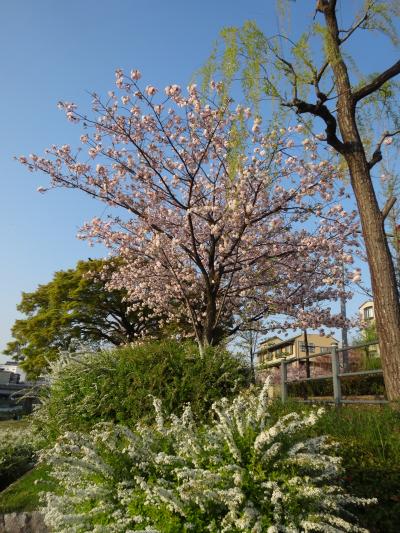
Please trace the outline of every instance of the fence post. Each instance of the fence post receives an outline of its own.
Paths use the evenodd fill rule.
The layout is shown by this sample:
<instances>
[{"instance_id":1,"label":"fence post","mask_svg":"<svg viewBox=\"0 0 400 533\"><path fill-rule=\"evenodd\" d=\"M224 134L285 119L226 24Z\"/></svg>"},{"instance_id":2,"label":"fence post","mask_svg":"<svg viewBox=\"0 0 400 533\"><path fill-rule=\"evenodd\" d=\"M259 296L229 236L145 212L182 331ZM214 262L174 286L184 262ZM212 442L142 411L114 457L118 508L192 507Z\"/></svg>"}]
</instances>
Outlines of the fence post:
<instances>
[{"instance_id":1,"label":"fence post","mask_svg":"<svg viewBox=\"0 0 400 533\"><path fill-rule=\"evenodd\" d=\"M341 386L339 374L340 372L339 358L338 356L337 347L333 346L331 351L332 371L333 389L335 405L340 407L341 401Z\"/></svg>"},{"instance_id":2,"label":"fence post","mask_svg":"<svg viewBox=\"0 0 400 533\"><path fill-rule=\"evenodd\" d=\"M288 395L287 378L287 363L285 359L286 358L282 358L281 363L281 368L280 366L281 372L281 400L284 404L287 400Z\"/></svg>"}]
</instances>

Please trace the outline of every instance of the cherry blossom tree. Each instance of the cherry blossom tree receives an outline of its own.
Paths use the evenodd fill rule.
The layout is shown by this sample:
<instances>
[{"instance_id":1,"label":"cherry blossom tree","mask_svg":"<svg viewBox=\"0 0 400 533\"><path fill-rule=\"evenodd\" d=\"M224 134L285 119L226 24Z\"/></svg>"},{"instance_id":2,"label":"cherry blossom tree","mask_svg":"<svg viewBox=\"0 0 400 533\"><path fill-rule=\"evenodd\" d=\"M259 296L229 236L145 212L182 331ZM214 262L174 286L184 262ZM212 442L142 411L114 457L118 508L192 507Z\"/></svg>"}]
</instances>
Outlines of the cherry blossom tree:
<instances>
[{"instance_id":1,"label":"cherry blossom tree","mask_svg":"<svg viewBox=\"0 0 400 533\"><path fill-rule=\"evenodd\" d=\"M241 328L240 311L246 305L247 321L256 321L268 313L278 313L295 304L301 291L311 285L321 287L326 298L336 299L341 272L337 265L352 262L351 249L356 243L357 224L354 212L346 213L338 198L344 196L344 190L334 190L338 180L337 170L328 159L319 159L316 141L304 137L301 126L263 132L261 119L248 109L219 98L222 87L212 83L212 97L203 98L194 84L184 92L178 85L167 86L163 92L151 85L141 88L139 71L133 70L128 77L119 68L116 72L116 91L111 91L105 101L93 93L93 113L89 116L81 114L74 103L64 102L59 103L69 120L83 125L82 146L75 153L69 145L52 146L43 157L36 155L18 158L31 169L42 171L52 178L49 187L39 187L40 192L57 187L78 189L116 209L105 221L97 218L84 225L80 236L93 242L100 241L123 260L109 283L109 289L125 289L131 302L140 301L167 320L176 320L184 313L189 319L201 350L218 342L221 323L230 325L230 334ZM292 320L291 326L333 324L334 319L317 305Z\"/></svg>"}]
</instances>

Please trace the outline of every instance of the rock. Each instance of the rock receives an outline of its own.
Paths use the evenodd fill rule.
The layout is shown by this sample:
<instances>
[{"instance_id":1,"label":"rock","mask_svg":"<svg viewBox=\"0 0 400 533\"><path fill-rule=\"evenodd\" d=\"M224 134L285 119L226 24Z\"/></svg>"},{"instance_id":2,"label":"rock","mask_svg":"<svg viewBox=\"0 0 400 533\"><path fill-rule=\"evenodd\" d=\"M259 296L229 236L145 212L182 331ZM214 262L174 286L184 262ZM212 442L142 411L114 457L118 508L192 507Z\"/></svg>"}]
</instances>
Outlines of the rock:
<instances>
[{"instance_id":1,"label":"rock","mask_svg":"<svg viewBox=\"0 0 400 533\"><path fill-rule=\"evenodd\" d=\"M0 515L0 533L47 533L48 530L44 522L43 515L38 512L33 512L29 513L13 513L2 515Z\"/></svg>"}]
</instances>

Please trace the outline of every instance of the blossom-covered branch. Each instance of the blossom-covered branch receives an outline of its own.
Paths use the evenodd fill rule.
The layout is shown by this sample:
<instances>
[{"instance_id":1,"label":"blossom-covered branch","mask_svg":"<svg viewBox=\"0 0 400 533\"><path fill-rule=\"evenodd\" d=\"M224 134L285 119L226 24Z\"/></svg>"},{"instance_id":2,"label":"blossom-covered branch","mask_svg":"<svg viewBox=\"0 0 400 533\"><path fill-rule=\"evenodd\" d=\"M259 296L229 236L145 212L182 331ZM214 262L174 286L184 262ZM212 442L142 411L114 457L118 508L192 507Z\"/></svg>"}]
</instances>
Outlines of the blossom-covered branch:
<instances>
[{"instance_id":1,"label":"blossom-covered branch","mask_svg":"<svg viewBox=\"0 0 400 533\"><path fill-rule=\"evenodd\" d=\"M86 132L80 137L87 155L80 148L76 155L69 145L51 147L44 158L37 155L19 159L31 169L43 171L51 177L51 186L79 189L115 208L115 214L105 221L97 218L84 226L80 236L104 244L124 260L108 285L113 289L125 288L132 302L140 301L167 320L176 320L177 315L189 315L200 348L218 342L218 330L222 322L232 324L232 332L239 327L236 320L243 305L251 303L253 318L268 310L278 313L297 302L300 287L319 286L325 299L336 299L341 270L335 265L353 261L349 251L356 243L355 213L346 213L337 197L344 194L343 190L335 192L334 185L338 177L335 167L327 160L319 160L316 142L304 137L300 127L262 132L261 119L248 109L218 98L219 86L214 84L214 99L204 100L195 85L190 85L185 93L177 84L166 87L163 95L152 85L140 88L140 72L134 69L128 78L119 68L116 73L117 94L112 90L106 103L93 93L93 116L81 115L73 103L59 103L70 121L83 123ZM307 315L311 324L333 323L327 313L321 313L318 303ZM298 325L303 326L304 317L299 317Z\"/></svg>"}]
</instances>

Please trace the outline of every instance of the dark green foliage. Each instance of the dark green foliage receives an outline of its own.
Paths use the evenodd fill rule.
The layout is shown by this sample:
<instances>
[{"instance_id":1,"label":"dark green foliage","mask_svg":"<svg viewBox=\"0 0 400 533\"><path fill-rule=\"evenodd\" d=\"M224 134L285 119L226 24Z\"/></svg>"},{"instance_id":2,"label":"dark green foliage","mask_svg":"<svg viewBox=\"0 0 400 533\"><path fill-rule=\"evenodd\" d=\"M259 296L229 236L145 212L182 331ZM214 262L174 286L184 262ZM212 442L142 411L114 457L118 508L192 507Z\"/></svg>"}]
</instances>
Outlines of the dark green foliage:
<instances>
[{"instance_id":1,"label":"dark green foliage","mask_svg":"<svg viewBox=\"0 0 400 533\"><path fill-rule=\"evenodd\" d=\"M8 454L2 453L2 463L0 469L0 490L2 490L18 478L32 466L33 456L33 450L27 446L20 445L17 447L10 447Z\"/></svg>"},{"instance_id":2,"label":"dark green foliage","mask_svg":"<svg viewBox=\"0 0 400 533\"><path fill-rule=\"evenodd\" d=\"M378 498L378 505L373 508L366 508L358 512L360 520L371 532L390 533L397 533L400 522L400 412L387 407L355 407L338 410L330 409L321 421L317 430L331 434L342 443L341 453L346 471L346 477L343 481L348 491L357 496Z\"/></svg>"},{"instance_id":3,"label":"dark green foliage","mask_svg":"<svg viewBox=\"0 0 400 533\"><path fill-rule=\"evenodd\" d=\"M358 517L362 526L366 528L372 533L397 533L400 522L400 414L399 410L388 407L364 406L346 406L339 409L333 408L328 408L325 414L310 431L310 435L330 434L340 445L338 452L343 458L343 464L346 474L342 481L345 489L353 495L370 498L374 497L378 498L378 504L370 507L353 510ZM311 409L297 402L290 402L284 405L279 402L274 402L272 410L275 418L288 412Z\"/></svg>"},{"instance_id":4,"label":"dark green foliage","mask_svg":"<svg viewBox=\"0 0 400 533\"><path fill-rule=\"evenodd\" d=\"M144 320L139 320L138 314L130 311L128 303L124 301L125 293L121 291L108 291L105 286L106 280L100 274L106 266L110 272L116 267L114 262L100 260L79 261L76 268L57 272L49 283L40 286L33 293L22 293L22 301L16 308L27 317L16 321L12 329L13 341L9 342L4 353L18 359L22 368L26 371L29 377L38 377L48 365L48 361L56 360L62 350L73 350L74 344L82 343L96 348L103 344L119 345L132 341L146 328L147 332L153 334L158 332L157 320L149 318L149 310L143 310Z\"/></svg>"},{"instance_id":5,"label":"dark green foliage","mask_svg":"<svg viewBox=\"0 0 400 533\"><path fill-rule=\"evenodd\" d=\"M26 442L20 439L13 440L11 435L0 434L0 438L2 441L0 444L0 489L1 491L32 467L35 459L35 451L32 444L28 439Z\"/></svg>"},{"instance_id":6,"label":"dark green foliage","mask_svg":"<svg viewBox=\"0 0 400 533\"><path fill-rule=\"evenodd\" d=\"M42 491L49 490L54 487L54 482L51 481L49 474L49 467L44 464L40 464L33 469L26 473L0 494L0 514L16 512L28 512L36 510L40 507L40 494Z\"/></svg>"},{"instance_id":7,"label":"dark green foliage","mask_svg":"<svg viewBox=\"0 0 400 533\"><path fill-rule=\"evenodd\" d=\"M359 345L364 344L375 341L378 342L378 338L375 321L373 321L361 330L358 335L353 339L352 344L355 345ZM376 346L371 346L371 348L376 348Z\"/></svg>"},{"instance_id":8,"label":"dark green foliage","mask_svg":"<svg viewBox=\"0 0 400 533\"><path fill-rule=\"evenodd\" d=\"M47 438L52 439L67 430L86 431L99 421L111 421L132 426L139 420L151 423L153 419L152 396L160 398L167 413L180 413L185 403L190 402L195 415L206 419L211 403L222 396L231 397L246 380L245 372L240 361L220 348L211 348L206 351L204 357L200 357L196 346L191 343L181 343L166 340L135 346L88 354L72 359L65 366L59 363L53 374L52 384L45 394L44 403L35 415L36 425L41 433L45 432Z\"/></svg>"},{"instance_id":9,"label":"dark green foliage","mask_svg":"<svg viewBox=\"0 0 400 533\"><path fill-rule=\"evenodd\" d=\"M341 378L341 391L343 396L384 395L385 389L382 375L368 375L360 377ZM309 397L314 397L322 396L333 397L333 387L332 380L316 380L311 383L301 382L295 382L289 385L289 396L302 398L306 395Z\"/></svg>"}]
</instances>

